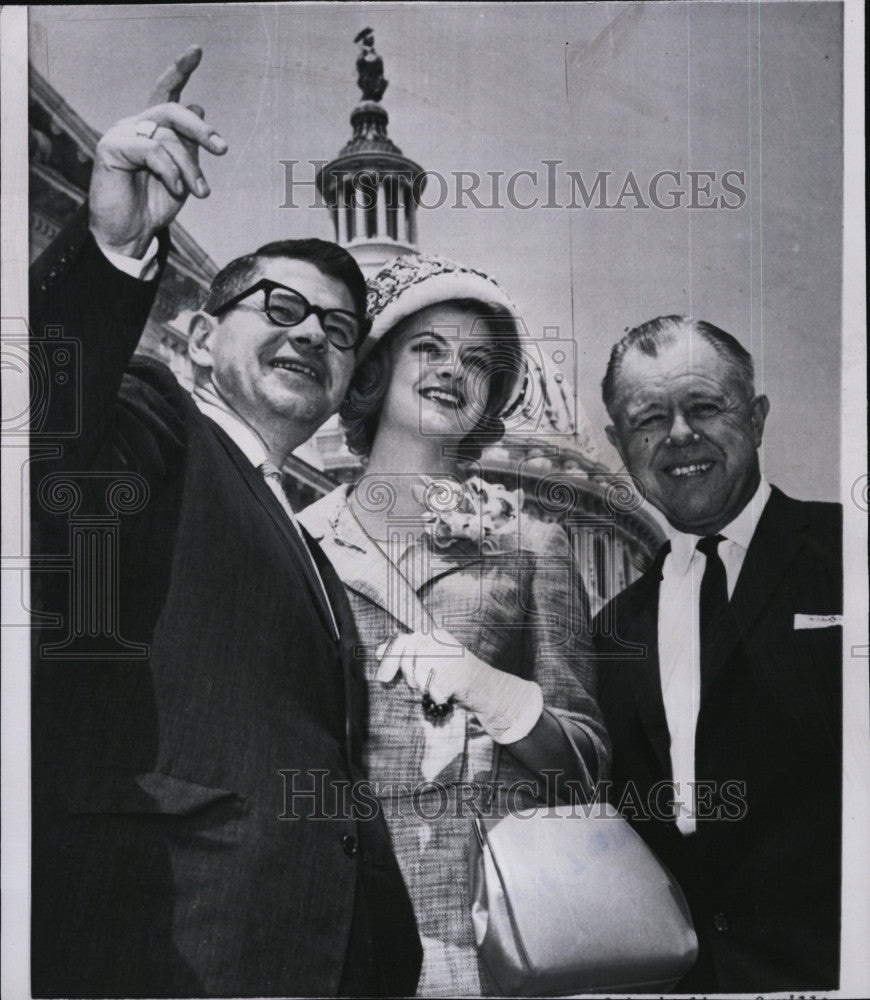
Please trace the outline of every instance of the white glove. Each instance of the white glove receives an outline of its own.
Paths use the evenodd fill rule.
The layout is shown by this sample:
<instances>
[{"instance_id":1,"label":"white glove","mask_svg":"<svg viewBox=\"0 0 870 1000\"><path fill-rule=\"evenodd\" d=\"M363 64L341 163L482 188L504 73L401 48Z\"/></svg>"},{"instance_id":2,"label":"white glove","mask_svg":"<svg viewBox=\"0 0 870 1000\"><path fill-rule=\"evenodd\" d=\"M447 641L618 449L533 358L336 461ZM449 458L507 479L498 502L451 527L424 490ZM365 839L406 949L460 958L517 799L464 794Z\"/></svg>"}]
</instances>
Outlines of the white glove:
<instances>
[{"instance_id":1,"label":"white glove","mask_svg":"<svg viewBox=\"0 0 870 1000\"><path fill-rule=\"evenodd\" d=\"M436 703L443 704L453 699L476 715L481 725L494 740L501 744L513 743L527 736L542 715L543 697L538 684L497 669L483 662L443 629L434 629L432 633L415 632L399 635L377 648L376 653L381 662L376 677L383 683L391 682L400 669L408 686L426 694Z\"/></svg>"}]
</instances>

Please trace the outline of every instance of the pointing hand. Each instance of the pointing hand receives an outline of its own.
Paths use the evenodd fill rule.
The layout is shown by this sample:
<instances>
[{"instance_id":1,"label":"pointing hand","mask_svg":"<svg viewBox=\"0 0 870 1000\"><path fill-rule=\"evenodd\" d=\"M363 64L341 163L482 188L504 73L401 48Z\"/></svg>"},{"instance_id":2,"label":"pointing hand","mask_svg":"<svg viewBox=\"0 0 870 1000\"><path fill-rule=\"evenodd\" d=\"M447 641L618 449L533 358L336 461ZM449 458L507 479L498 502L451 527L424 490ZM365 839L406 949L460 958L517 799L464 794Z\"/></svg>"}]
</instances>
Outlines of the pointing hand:
<instances>
[{"instance_id":1,"label":"pointing hand","mask_svg":"<svg viewBox=\"0 0 870 1000\"><path fill-rule=\"evenodd\" d=\"M222 155L228 148L226 142L203 118L202 109L196 106L185 107L178 103L183 87L201 60L202 52L198 46L191 46L160 76L152 93L147 110L124 119L108 130L97 145L89 197L91 229L101 244L118 253L138 257L143 255L154 235L173 221L190 193L201 199L211 192L199 166L199 149L203 148L216 155Z\"/></svg>"}]
</instances>

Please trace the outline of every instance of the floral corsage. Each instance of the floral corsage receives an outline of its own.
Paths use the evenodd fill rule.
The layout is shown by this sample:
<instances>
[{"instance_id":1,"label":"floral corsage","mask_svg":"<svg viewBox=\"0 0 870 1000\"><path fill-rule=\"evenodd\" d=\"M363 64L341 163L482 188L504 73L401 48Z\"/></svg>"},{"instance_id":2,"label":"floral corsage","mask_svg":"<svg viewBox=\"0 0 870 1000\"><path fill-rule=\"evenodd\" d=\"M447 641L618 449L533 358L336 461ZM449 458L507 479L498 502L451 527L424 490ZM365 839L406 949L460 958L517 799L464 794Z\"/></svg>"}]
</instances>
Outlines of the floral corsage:
<instances>
[{"instance_id":1,"label":"floral corsage","mask_svg":"<svg viewBox=\"0 0 870 1000\"><path fill-rule=\"evenodd\" d=\"M516 533L519 513L524 503L523 490L509 491L500 484L488 484L478 476L462 481L451 478L433 478L421 476L422 486L418 495L427 510L425 531L434 546L439 549L446 549L458 542L469 543L482 552L496 551L499 547L499 536Z\"/></svg>"}]
</instances>

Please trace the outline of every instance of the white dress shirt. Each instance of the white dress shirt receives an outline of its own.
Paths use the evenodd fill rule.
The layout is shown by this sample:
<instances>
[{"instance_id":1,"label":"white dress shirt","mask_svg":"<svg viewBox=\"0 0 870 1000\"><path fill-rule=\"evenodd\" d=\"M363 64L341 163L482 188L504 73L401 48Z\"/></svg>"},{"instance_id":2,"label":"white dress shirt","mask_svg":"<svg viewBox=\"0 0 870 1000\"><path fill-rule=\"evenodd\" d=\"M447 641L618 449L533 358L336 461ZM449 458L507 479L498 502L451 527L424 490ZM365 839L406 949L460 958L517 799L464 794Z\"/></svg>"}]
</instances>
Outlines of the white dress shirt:
<instances>
[{"instance_id":1,"label":"white dress shirt","mask_svg":"<svg viewBox=\"0 0 870 1000\"><path fill-rule=\"evenodd\" d=\"M670 749L673 778L676 784L677 826L684 834L695 831L695 737L701 686L699 612L700 588L707 558L695 548L700 536L679 532L665 521L664 527L672 547L663 564L658 606L658 647L662 693L671 742ZM725 537L717 548L726 570L728 597L731 598L758 521L770 494L770 485L763 478L754 496L735 519L718 533Z\"/></svg>"}]
</instances>

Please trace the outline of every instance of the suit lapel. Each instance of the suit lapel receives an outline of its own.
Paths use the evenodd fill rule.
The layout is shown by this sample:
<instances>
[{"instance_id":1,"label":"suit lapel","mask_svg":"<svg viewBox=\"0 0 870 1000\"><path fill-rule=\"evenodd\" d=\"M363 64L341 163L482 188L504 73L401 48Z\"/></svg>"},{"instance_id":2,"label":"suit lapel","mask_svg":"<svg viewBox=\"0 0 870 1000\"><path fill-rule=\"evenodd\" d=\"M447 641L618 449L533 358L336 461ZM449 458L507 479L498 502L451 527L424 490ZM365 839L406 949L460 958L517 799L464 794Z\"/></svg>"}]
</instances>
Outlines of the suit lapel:
<instances>
[{"instance_id":1,"label":"suit lapel","mask_svg":"<svg viewBox=\"0 0 870 1000\"><path fill-rule=\"evenodd\" d=\"M393 564L382 550L368 537L347 503L347 490L343 490L335 497L335 507L328 514L328 527L323 534L322 543L335 570L347 588L380 607L411 631L421 631L427 629L430 618L413 585Z\"/></svg>"},{"instance_id":2,"label":"suit lapel","mask_svg":"<svg viewBox=\"0 0 870 1000\"><path fill-rule=\"evenodd\" d=\"M763 611L790 567L801 546L806 514L801 504L788 498L777 487L772 487L770 496L756 527L730 602L735 620L735 630L726 642L720 662L724 661L740 637L745 637Z\"/></svg>"},{"instance_id":3,"label":"suit lapel","mask_svg":"<svg viewBox=\"0 0 870 1000\"><path fill-rule=\"evenodd\" d=\"M658 644L658 609L662 566L668 551L663 548L650 570L642 577L630 603L625 601L618 625L620 638L646 646L646 656L640 660L626 662L625 669L633 671L635 682L631 687L635 695L635 706L641 727L651 744L663 775L671 775L670 748L670 735L663 701Z\"/></svg>"},{"instance_id":4,"label":"suit lapel","mask_svg":"<svg viewBox=\"0 0 870 1000\"><path fill-rule=\"evenodd\" d=\"M615 727L640 732L630 739L645 739L651 748L658 764L658 772L664 777L670 776L670 737L662 695L658 646L658 607L663 564L670 547L666 544L661 547L649 569L636 581L601 610L596 618L596 649L602 659L599 669L599 696L606 715Z\"/></svg>"},{"instance_id":5,"label":"suit lapel","mask_svg":"<svg viewBox=\"0 0 870 1000\"><path fill-rule=\"evenodd\" d=\"M303 533L310 551L320 573L338 625L339 633L339 648L344 679L346 736L347 751L351 760L361 760L361 745L358 741L362 734L367 713L364 677L355 655L359 640L356 624L343 585L334 568L319 545L303 526Z\"/></svg>"},{"instance_id":6,"label":"suit lapel","mask_svg":"<svg viewBox=\"0 0 870 1000\"><path fill-rule=\"evenodd\" d=\"M336 543L329 551L331 561L348 588L377 604L412 631L419 631L431 627L431 617L420 596L423 589L447 575L478 565L483 559L476 551L464 556L450 549L443 552L432 548L424 541L414 544L414 557L402 559L398 568L377 544L367 536L346 502L334 525L332 540Z\"/></svg>"},{"instance_id":7,"label":"suit lapel","mask_svg":"<svg viewBox=\"0 0 870 1000\"><path fill-rule=\"evenodd\" d=\"M310 596L323 626L329 635L333 635L332 619L324 600L322 589L314 573L311 552L305 548L301 537L289 520L287 515L259 472L223 430L205 417L200 419L207 432L219 442L236 468L243 482L264 510L284 543L297 570L305 581Z\"/></svg>"}]
</instances>

